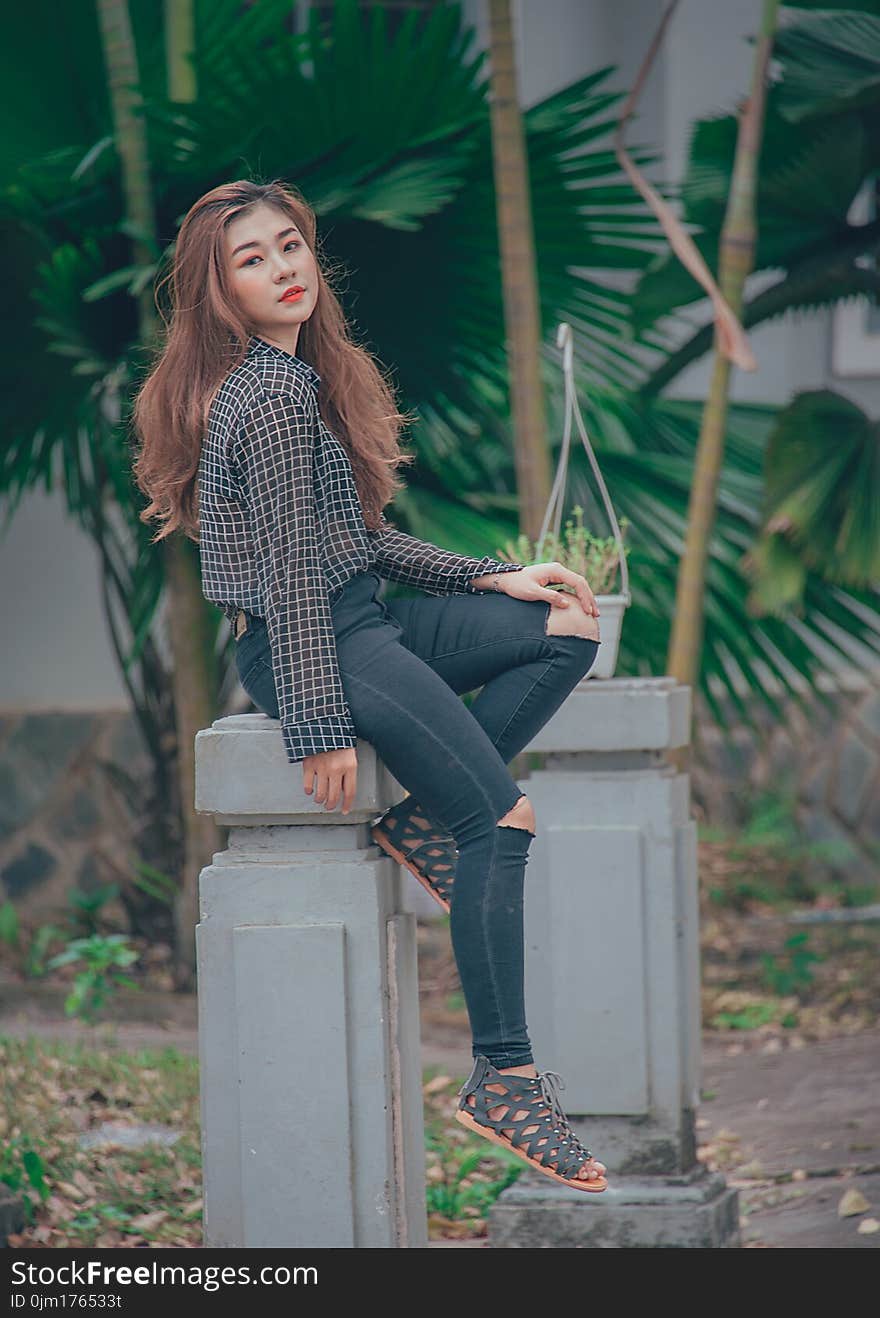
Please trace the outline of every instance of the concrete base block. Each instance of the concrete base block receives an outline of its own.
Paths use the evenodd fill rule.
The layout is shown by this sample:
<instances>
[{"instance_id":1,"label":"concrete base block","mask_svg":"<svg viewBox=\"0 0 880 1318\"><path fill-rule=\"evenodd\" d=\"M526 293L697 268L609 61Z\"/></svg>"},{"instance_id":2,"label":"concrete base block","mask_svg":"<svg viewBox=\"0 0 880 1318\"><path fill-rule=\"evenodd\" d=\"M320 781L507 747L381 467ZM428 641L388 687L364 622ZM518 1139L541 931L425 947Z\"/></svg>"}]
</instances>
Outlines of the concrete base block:
<instances>
[{"instance_id":1,"label":"concrete base block","mask_svg":"<svg viewBox=\"0 0 880 1318\"><path fill-rule=\"evenodd\" d=\"M617 1177L603 1194L590 1194L558 1186L539 1174L529 1172L519 1181L502 1192L489 1212L488 1246L506 1248L740 1248L738 1195L719 1174L710 1174L700 1167L687 1176L663 1177Z\"/></svg>"},{"instance_id":2,"label":"concrete base block","mask_svg":"<svg viewBox=\"0 0 880 1318\"><path fill-rule=\"evenodd\" d=\"M227 845L199 875L199 922L196 928L205 1244L208 1248L420 1248L427 1244L424 1144L415 916L402 908L402 870L370 842L368 821L391 804L389 777L370 746L359 747L357 799L347 820L311 800L289 772L276 722L261 716L222 719L196 737L197 809L231 826Z\"/></svg>"}]
</instances>

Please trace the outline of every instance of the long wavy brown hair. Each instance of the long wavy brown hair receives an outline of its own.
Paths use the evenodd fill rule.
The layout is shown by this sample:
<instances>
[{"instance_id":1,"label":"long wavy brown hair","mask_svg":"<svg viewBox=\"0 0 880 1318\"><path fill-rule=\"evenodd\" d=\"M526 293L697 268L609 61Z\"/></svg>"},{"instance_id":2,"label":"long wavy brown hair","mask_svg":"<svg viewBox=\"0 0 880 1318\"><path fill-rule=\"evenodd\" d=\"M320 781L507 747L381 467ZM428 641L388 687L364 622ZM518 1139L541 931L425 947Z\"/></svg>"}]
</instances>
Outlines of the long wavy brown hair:
<instances>
[{"instance_id":1,"label":"long wavy brown hair","mask_svg":"<svg viewBox=\"0 0 880 1318\"><path fill-rule=\"evenodd\" d=\"M383 508L404 485L394 474L397 467L415 460L415 454L400 451L399 431L415 417L397 411L393 389L371 356L353 341L318 248L316 215L296 188L277 179L264 183L240 179L209 190L193 204L182 222L174 248L171 269L157 286L170 285L171 317L159 308L168 333L133 403L132 424L139 447L133 461L134 479L151 503L139 515L142 522L158 519L162 523L151 544L179 530L198 543L198 474L203 438L213 397L231 371L244 360L253 328L242 319L227 277L225 228L258 202L276 207L303 235L315 257L319 284L315 310L300 328L296 354L315 368L321 378L317 401L323 421L345 447L351 462L366 526L378 530Z\"/></svg>"}]
</instances>

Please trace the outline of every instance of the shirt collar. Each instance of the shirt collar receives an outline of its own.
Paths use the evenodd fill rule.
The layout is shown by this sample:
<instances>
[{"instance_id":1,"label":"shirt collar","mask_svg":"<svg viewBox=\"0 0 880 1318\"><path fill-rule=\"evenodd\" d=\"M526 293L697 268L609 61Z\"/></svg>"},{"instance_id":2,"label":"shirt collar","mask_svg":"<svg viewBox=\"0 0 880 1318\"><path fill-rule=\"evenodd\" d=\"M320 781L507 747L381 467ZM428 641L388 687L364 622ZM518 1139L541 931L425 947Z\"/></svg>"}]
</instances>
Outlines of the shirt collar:
<instances>
[{"instance_id":1,"label":"shirt collar","mask_svg":"<svg viewBox=\"0 0 880 1318\"><path fill-rule=\"evenodd\" d=\"M296 365L316 387L320 385L321 377L313 367L302 359L270 343L256 335L251 335L248 342L248 355L268 354L282 359Z\"/></svg>"}]
</instances>

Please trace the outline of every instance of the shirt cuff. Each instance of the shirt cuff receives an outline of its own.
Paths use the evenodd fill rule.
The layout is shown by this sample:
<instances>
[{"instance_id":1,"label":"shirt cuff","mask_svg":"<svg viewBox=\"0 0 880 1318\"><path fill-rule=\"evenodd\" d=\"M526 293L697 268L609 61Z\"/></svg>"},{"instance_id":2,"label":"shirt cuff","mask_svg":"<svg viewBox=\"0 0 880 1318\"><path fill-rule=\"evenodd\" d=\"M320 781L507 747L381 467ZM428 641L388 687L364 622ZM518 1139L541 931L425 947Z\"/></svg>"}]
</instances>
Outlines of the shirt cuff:
<instances>
[{"instance_id":1,"label":"shirt cuff","mask_svg":"<svg viewBox=\"0 0 880 1318\"><path fill-rule=\"evenodd\" d=\"M465 584L465 592L480 595L490 593L496 593L493 585L487 589L475 588L472 584L472 579L482 576L493 575L497 573L517 571L521 570L524 565L517 563L502 562L497 560L490 560L488 565L468 574L470 579Z\"/></svg>"},{"instance_id":2,"label":"shirt cuff","mask_svg":"<svg viewBox=\"0 0 880 1318\"><path fill-rule=\"evenodd\" d=\"M282 725L282 735L288 759L292 763L300 762L307 757L328 751L356 747L358 739L351 720L342 715L333 715L317 720L288 726Z\"/></svg>"}]
</instances>

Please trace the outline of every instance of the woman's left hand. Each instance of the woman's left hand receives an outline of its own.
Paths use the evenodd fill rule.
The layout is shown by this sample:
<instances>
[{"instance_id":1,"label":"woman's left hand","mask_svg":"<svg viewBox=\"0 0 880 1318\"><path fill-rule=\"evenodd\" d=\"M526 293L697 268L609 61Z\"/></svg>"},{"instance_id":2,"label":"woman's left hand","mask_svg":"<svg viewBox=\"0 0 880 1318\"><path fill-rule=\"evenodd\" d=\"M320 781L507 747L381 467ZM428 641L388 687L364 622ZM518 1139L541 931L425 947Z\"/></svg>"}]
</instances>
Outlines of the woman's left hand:
<instances>
[{"instance_id":1,"label":"woman's left hand","mask_svg":"<svg viewBox=\"0 0 880 1318\"><path fill-rule=\"evenodd\" d=\"M583 576L555 562L530 565L517 571L497 574L501 590L513 597L525 600L546 600L556 607L569 607L565 592L548 589L548 583L556 582L571 586L586 614L596 617L600 615L594 594Z\"/></svg>"}]
</instances>

